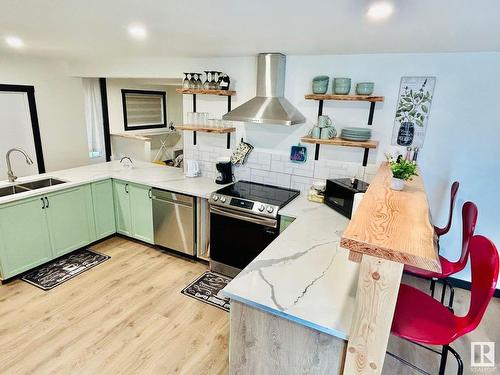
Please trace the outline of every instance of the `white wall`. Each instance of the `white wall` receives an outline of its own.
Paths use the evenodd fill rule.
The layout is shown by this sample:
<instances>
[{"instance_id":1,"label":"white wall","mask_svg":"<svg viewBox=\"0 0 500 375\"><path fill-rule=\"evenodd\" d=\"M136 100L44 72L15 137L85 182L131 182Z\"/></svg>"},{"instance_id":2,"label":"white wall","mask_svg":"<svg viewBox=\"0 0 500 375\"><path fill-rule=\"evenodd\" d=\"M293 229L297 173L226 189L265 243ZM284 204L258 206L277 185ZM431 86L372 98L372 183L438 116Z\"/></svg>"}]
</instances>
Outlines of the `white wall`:
<instances>
[{"instance_id":1,"label":"white wall","mask_svg":"<svg viewBox=\"0 0 500 375\"><path fill-rule=\"evenodd\" d=\"M232 137L233 145L242 137L257 147L256 151L276 157L287 155L292 144L296 144L312 125L317 114L317 102L304 100L304 94L311 92L311 77L321 74L352 77L353 81L375 81L375 94L385 95L385 102L376 106L372 137L381 141L377 152L371 152L370 164L384 160L383 152L389 147L400 80L401 76L422 75L436 76L437 80L425 144L420 155L419 162L428 192L433 220L441 226L447 217L449 188L454 179L461 182L452 232L441 240L442 254L451 259L457 258L460 247L461 227L460 209L464 201L472 200L479 206L479 217L476 233L486 234L500 246L499 214L500 202L494 195L500 183L500 164L495 151L500 133L496 98L498 98L500 53L452 53L448 54L393 54L306 56L287 56L286 96L307 118L306 124L290 128L268 125L239 124L237 133ZM207 69L217 69L228 73L232 79L232 86L238 93L233 102L233 108L251 98L255 93L256 57L239 58L197 59L150 59L75 64L70 67L75 75L149 77L182 77L182 71L201 71ZM337 127L366 124L368 103L333 102L325 104L324 113L329 114ZM186 133L185 142L186 151L191 150L202 158L212 159L217 155L226 153L224 136L198 134L198 148L192 149L191 133ZM362 149L321 147L320 162L334 165L361 163ZM200 98L198 100L198 111L207 111L217 118L226 112L226 101L217 97ZM191 98L187 95L184 99L184 111L191 111ZM467 280L470 274L466 271L459 276ZM346 174L353 172L348 167Z\"/></svg>"},{"instance_id":2,"label":"white wall","mask_svg":"<svg viewBox=\"0 0 500 375\"><path fill-rule=\"evenodd\" d=\"M68 76L64 64L56 61L27 57L19 55L13 56L0 55L0 83L5 84L31 85L35 87L35 94L44 158L47 171L58 170L88 164L89 162L87 139L84 118L84 104L82 82L81 78L72 78ZM5 178L1 175L0 180Z\"/></svg>"}]
</instances>

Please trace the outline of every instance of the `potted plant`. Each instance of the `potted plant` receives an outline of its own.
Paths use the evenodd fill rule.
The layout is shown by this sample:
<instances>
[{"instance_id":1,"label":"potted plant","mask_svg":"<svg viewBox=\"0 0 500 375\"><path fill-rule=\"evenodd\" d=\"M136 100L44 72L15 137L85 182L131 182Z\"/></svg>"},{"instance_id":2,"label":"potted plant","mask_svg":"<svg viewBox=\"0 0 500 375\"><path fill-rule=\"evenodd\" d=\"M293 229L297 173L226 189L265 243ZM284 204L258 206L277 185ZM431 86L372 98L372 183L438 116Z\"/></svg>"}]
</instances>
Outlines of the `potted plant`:
<instances>
[{"instance_id":1,"label":"potted plant","mask_svg":"<svg viewBox=\"0 0 500 375\"><path fill-rule=\"evenodd\" d=\"M416 170L417 166L414 162L402 159L403 158L399 157L395 160L393 159L389 160L389 165L392 172L393 177L390 185L391 189L400 191L404 189L405 181L411 180L412 176L417 175Z\"/></svg>"},{"instance_id":2,"label":"potted plant","mask_svg":"<svg viewBox=\"0 0 500 375\"><path fill-rule=\"evenodd\" d=\"M425 89L427 78L418 91L414 91L406 86L397 106L396 115L396 119L401 124L398 132L397 141L398 145L404 146L408 146L412 144L415 131L415 125L422 128L424 125L425 116L427 116L429 109L429 105L432 99L431 93Z\"/></svg>"}]
</instances>

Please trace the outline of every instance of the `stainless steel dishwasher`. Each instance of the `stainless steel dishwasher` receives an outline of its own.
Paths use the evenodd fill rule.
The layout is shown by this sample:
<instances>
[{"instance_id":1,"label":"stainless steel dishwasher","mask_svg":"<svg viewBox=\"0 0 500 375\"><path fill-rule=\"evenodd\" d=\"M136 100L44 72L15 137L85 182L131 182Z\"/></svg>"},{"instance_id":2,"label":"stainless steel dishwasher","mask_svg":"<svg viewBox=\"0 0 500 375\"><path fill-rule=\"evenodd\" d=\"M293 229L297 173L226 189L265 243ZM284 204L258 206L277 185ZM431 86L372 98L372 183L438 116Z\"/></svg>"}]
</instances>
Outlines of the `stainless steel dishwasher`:
<instances>
[{"instance_id":1,"label":"stainless steel dishwasher","mask_svg":"<svg viewBox=\"0 0 500 375\"><path fill-rule=\"evenodd\" d=\"M180 252L193 256L196 252L196 201L194 197L162 190L158 189L152 189L153 197L153 210L154 238L155 244Z\"/></svg>"}]
</instances>

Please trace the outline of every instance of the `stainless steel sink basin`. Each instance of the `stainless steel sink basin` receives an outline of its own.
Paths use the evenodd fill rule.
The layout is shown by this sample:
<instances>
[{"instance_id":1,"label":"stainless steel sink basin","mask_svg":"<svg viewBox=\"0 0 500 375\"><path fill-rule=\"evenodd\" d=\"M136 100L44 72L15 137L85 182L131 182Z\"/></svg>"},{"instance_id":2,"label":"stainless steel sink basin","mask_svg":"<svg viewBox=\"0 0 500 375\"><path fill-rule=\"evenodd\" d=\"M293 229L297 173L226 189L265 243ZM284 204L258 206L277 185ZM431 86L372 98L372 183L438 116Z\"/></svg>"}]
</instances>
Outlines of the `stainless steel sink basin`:
<instances>
[{"instance_id":1,"label":"stainless steel sink basin","mask_svg":"<svg viewBox=\"0 0 500 375\"><path fill-rule=\"evenodd\" d=\"M23 183L21 183L16 186L30 190L34 190L47 187L58 185L66 182L64 181L53 178L46 178L48 179L44 179Z\"/></svg>"},{"instance_id":2,"label":"stainless steel sink basin","mask_svg":"<svg viewBox=\"0 0 500 375\"><path fill-rule=\"evenodd\" d=\"M12 185L14 186L8 186L0 188L0 197L8 196L11 195L15 194L29 191L30 189L17 185Z\"/></svg>"}]
</instances>

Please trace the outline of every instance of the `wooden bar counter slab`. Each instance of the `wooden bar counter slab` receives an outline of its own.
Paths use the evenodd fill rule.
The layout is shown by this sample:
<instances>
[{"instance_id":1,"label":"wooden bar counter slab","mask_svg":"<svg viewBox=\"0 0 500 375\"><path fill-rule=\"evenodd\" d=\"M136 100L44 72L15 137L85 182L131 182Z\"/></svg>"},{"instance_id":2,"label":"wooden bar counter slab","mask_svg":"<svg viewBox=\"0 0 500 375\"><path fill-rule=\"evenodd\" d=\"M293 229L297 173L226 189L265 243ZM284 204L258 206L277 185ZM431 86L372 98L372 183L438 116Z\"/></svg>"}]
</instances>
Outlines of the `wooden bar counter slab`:
<instances>
[{"instance_id":1,"label":"wooden bar counter slab","mask_svg":"<svg viewBox=\"0 0 500 375\"><path fill-rule=\"evenodd\" d=\"M393 191L389 186L392 175L387 163L383 163L377 173L364 196L356 213L348 225L341 239L341 246L351 251L350 259L360 261L360 254L366 254L400 263L406 264L428 270L437 272L441 271L438 255L436 238L433 227L430 221L428 203L421 176L414 176L413 181L407 181L404 191Z\"/></svg>"}]
</instances>

